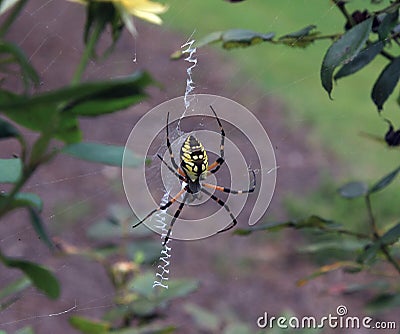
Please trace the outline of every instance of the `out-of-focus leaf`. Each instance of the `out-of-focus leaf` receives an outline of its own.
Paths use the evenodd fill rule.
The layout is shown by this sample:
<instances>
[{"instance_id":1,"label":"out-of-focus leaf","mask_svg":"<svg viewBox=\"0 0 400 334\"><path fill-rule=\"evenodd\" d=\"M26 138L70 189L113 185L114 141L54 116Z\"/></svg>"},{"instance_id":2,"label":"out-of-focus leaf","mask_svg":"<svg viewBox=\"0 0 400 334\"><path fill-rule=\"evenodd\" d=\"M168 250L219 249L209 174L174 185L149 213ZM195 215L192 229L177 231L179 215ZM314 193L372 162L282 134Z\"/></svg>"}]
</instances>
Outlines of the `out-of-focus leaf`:
<instances>
[{"instance_id":1,"label":"out-of-focus leaf","mask_svg":"<svg viewBox=\"0 0 400 334\"><path fill-rule=\"evenodd\" d=\"M358 182L354 181L356 182L350 182L344 185L337 190L342 197L351 199L354 198L366 195L368 192L368 186L366 183L362 182Z\"/></svg>"},{"instance_id":2,"label":"out-of-focus leaf","mask_svg":"<svg viewBox=\"0 0 400 334\"><path fill-rule=\"evenodd\" d=\"M383 105L392 93L396 86L399 80L400 76L400 57L397 57L391 61L383 70L374 85L372 90L371 97L373 101L377 107L379 112L383 109Z\"/></svg>"},{"instance_id":3,"label":"out-of-focus leaf","mask_svg":"<svg viewBox=\"0 0 400 334\"><path fill-rule=\"evenodd\" d=\"M298 229L307 228L321 228L325 226L329 226L338 225L334 223L334 222L315 215L310 216L310 217L303 219L290 221L276 222L267 223L261 224L257 226L246 229L238 229L234 231L234 234L241 235L247 235L253 232L258 231L270 231L268 230L274 231L289 227Z\"/></svg>"},{"instance_id":4,"label":"out-of-focus leaf","mask_svg":"<svg viewBox=\"0 0 400 334\"><path fill-rule=\"evenodd\" d=\"M37 211L37 210L29 206L28 209L30 215L31 223L34 229L39 237L50 249L50 250L54 250L54 245L51 239L48 234L40 216Z\"/></svg>"},{"instance_id":5,"label":"out-of-focus leaf","mask_svg":"<svg viewBox=\"0 0 400 334\"><path fill-rule=\"evenodd\" d=\"M366 246L363 251L357 258L357 262L371 264L376 257L379 251L380 251L380 247L379 243L373 243Z\"/></svg>"},{"instance_id":6,"label":"out-of-focus leaf","mask_svg":"<svg viewBox=\"0 0 400 334\"><path fill-rule=\"evenodd\" d=\"M118 330L114 330L110 333L115 334L167 334L174 333L176 329L174 326L169 326L151 325L148 325L137 328L129 328Z\"/></svg>"},{"instance_id":7,"label":"out-of-focus leaf","mask_svg":"<svg viewBox=\"0 0 400 334\"><path fill-rule=\"evenodd\" d=\"M349 261L339 261L332 264L323 266L321 267L316 271L310 275L304 278L297 281L297 286L302 286L306 284L311 280L315 278L333 271L343 268L360 268L363 266L358 263Z\"/></svg>"},{"instance_id":8,"label":"out-of-focus leaf","mask_svg":"<svg viewBox=\"0 0 400 334\"><path fill-rule=\"evenodd\" d=\"M22 277L9 284L0 290L0 300L10 296L15 295L19 293L24 290L30 286L31 286L31 281L25 276Z\"/></svg>"},{"instance_id":9,"label":"out-of-focus leaf","mask_svg":"<svg viewBox=\"0 0 400 334\"><path fill-rule=\"evenodd\" d=\"M33 68L23 52L13 43L5 42L4 40L0 42L0 54L8 54L17 62L21 69L22 78L23 78L26 90L29 86L31 82L36 85L39 83L39 76L34 68ZM0 5L0 11L3 6L3 4Z\"/></svg>"},{"instance_id":10,"label":"out-of-focus leaf","mask_svg":"<svg viewBox=\"0 0 400 334\"><path fill-rule=\"evenodd\" d=\"M98 143L88 142L82 142L66 146L62 151L62 152L70 155L82 160L98 163L114 166L122 167L122 162L124 157L124 165L127 166L133 167L137 166L142 163L144 159L140 158L131 152L125 150L124 146L108 145Z\"/></svg>"},{"instance_id":11,"label":"out-of-focus leaf","mask_svg":"<svg viewBox=\"0 0 400 334\"><path fill-rule=\"evenodd\" d=\"M284 38L296 38L303 37L309 35L310 32L316 28L316 26L314 25L309 25L299 30L298 31L287 34L279 38L280 40Z\"/></svg>"},{"instance_id":12,"label":"out-of-focus leaf","mask_svg":"<svg viewBox=\"0 0 400 334\"><path fill-rule=\"evenodd\" d=\"M372 186L369 190L369 194L371 194L379 191L385 188L393 182L393 181L397 176L400 170L400 166L393 171L382 178Z\"/></svg>"},{"instance_id":13,"label":"out-of-focus leaf","mask_svg":"<svg viewBox=\"0 0 400 334\"><path fill-rule=\"evenodd\" d=\"M387 13L380 24L378 30L378 34L381 41L385 40L390 33L393 28L397 25L399 16L399 10L397 9L390 13Z\"/></svg>"},{"instance_id":14,"label":"out-of-focus leaf","mask_svg":"<svg viewBox=\"0 0 400 334\"><path fill-rule=\"evenodd\" d=\"M302 252L317 253L322 251L326 251L339 250L343 252L354 252L359 250L366 246L366 242L361 240L347 239L341 240L329 240L310 244L299 248L299 251Z\"/></svg>"},{"instance_id":15,"label":"out-of-focus leaf","mask_svg":"<svg viewBox=\"0 0 400 334\"><path fill-rule=\"evenodd\" d=\"M41 211L43 206L43 203L41 199L38 195L31 193L17 193L13 200L9 205L11 209L26 207L30 207L34 208L39 211ZM6 200L6 194L0 194L0 203Z\"/></svg>"},{"instance_id":16,"label":"out-of-focus leaf","mask_svg":"<svg viewBox=\"0 0 400 334\"><path fill-rule=\"evenodd\" d=\"M21 0L3 0L1 1L0 2L0 15L1 15L7 11L12 7L18 2Z\"/></svg>"},{"instance_id":17,"label":"out-of-focus leaf","mask_svg":"<svg viewBox=\"0 0 400 334\"><path fill-rule=\"evenodd\" d=\"M70 324L76 329L80 331L81 333L86 334L104 334L109 333L110 327L111 329L111 324L107 322L88 319L88 318L80 316L71 316L69 319Z\"/></svg>"},{"instance_id":18,"label":"out-of-focus leaf","mask_svg":"<svg viewBox=\"0 0 400 334\"><path fill-rule=\"evenodd\" d=\"M364 21L358 24L349 30L338 40L333 43L329 48L323 60L320 73L322 85L327 92L330 98L333 87L333 73L337 67L352 60L361 50L367 40L371 30L372 22L372 18Z\"/></svg>"},{"instance_id":19,"label":"out-of-focus leaf","mask_svg":"<svg viewBox=\"0 0 400 334\"><path fill-rule=\"evenodd\" d=\"M0 159L0 183L15 183L20 179L22 171L22 164L21 160L17 158L12 158L14 159Z\"/></svg>"},{"instance_id":20,"label":"out-of-focus leaf","mask_svg":"<svg viewBox=\"0 0 400 334\"><path fill-rule=\"evenodd\" d=\"M2 91L0 95L0 110L4 111L9 118L22 125L36 131L45 132L50 130L60 139L67 143L71 143L79 141L81 137L77 122L77 116L96 116L125 108L141 100L145 96L144 89L153 82L150 76L145 72L138 72L136 74L122 78L105 81L78 84L57 90L33 96L29 96L23 95L19 96L10 92Z\"/></svg>"},{"instance_id":21,"label":"out-of-focus leaf","mask_svg":"<svg viewBox=\"0 0 400 334\"><path fill-rule=\"evenodd\" d=\"M196 324L196 328L202 329L204 331L213 333L217 332L221 325L221 322L219 317L203 308L191 303L187 303L189 304L185 304L184 309L193 319Z\"/></svg>"},{"instance_id":22,"label":"out-of-focus leaf","mask_svg":"<svg viewBox=\"0 0 400 334\"><path fill-rule=\"evenodd\" d=\"M2 256L1 261L7 266L11 268L15 268L23 271L26 276L31 280L35 287L42 291L49 297L53 299L59 298L60 290L60 286L55 276L46 268L40 265L28 261L11 258L9 258Z\"/></svg>"},{"instance_id":23,"label":"out-of-focus leaf","mask_svg":"<svg viewBox=\"0 0 400 334\"><path fill-rule=\"evenodd\" d=\"M133 241L128 245L127 250L132 259L135 260L140 253L142 260L142 262L147 263L152 263L157 260L160 256L161 249L161 245L159 242L151 240L144 240L140 241Z\"/></svg>"},{"instance_id":24,"label":"out-of-focus leaf","mask_svg":"<svg viewBox=\"0 0 400 334\"><path fill-rule=\"evenodd\" d=\"M226 49L230 49L240 47L246 47L261 43L261 42L270 41L274 38L275 34L273 33L267 33L265 34L243 29L231 29L223 32L222 37L222 46Z\"/></svg>"},{"instance_id":25,"label":"out-of-focus leaf","mask_svg":"<svg viewBox=\"0 0 400 334\"><path fill-rule=\"evenodd\" d=\"M10 123L5 120L2 118L0 118L0 139L3 139L15 137L19 137L20 135L19 131Z\"/></svg>"},{"instance_id":26,"label":"out-of-focus leaf","mask_svg":"<svg viewBox=\"0 0 400 334\"><path fill-rule=\"evenodd\" d=\"M400 305L400 294L394 294L384 293L377 296L368 302L366 306L366 309L370 312L375 314L389 309L393 309L399 307Z\"/></svg>"},{"instance_id":27,"label":"out-of-focus leaf","mask_svg":"<svg viewBox=\"0 0 400 334\"><path fill-rule=\"evenodd\" d=\"M302 29L295 32L290 33L280 37L279 40L289 46L294 47L299 47L304 48L308 46L312 43L313 43L313 39L308 38L307 40L305 37L315 36L319 34L318 32L311 32L317 27L314 25L309 25Z\"/></svg>"},{"instance_id":28,"label":"out-of-focus leaf","mask_svg":"<svg viewBox=\"0 0 400 334\"><path fill-rule=\"evenodd\" d=\"M380 239L380 243L386 246L395 243L399 240L400 236L400 223L399 223L386 232Z\"/></svg>"},{"instance_id":29,"label":"out-of-focus leaf","mask_svg":"<svg viewBox=\"0 0 400 334\"><path fill-rule=\"evenodd\" d=\"M32 327L28 326L29 327L25 327L16 331L14 334L33 334L35 333Z\"/></svg>"},{"instance_id":30,"label":"out-of-focus leaf","mask_svg":"<svg viewBox=\"0 0 400 334\"><path fill-rule=\"evenodd\" d=\"M226 49L230 49L238 47L246 47L261 43L261 42L270 41L275 37L275 33L270 32L265 34L256 32L250 30L238 29L232 29L230 30L213 32L200 39L200 40L192 45L193 48L199 48L213 43L222 42L222 46ZM174 60L179 59L184 55L185 55L184 50L178 50L171 54L170 58Z\"/></svg>"},{"instance_id":31,"label":"out-of-focus leaf","mask_svg":"<svg viewBox=\"0 0 400 334\"><path fill-rule=\"evenodd\" d=\"M360 70L366 66L382 51L384 46L384 42L378 41L368 46L359 52L357 56L356 56L349 62L344 64L340 69L334 76L334 80L337 80L355 73Z\"/></svg>"}]
</instances>

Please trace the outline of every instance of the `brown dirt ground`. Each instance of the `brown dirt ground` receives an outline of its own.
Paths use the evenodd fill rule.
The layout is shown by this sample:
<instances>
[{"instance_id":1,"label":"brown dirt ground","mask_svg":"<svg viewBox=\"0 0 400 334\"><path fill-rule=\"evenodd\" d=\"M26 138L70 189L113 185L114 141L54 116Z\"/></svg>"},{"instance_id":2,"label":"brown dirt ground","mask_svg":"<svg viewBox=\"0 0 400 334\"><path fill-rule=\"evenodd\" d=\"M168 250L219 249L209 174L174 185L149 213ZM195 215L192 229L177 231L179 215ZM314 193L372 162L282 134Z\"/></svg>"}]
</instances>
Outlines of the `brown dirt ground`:
<instances>
[{"instance_id":1,"label":"brown dirt ground","mask_svg":"<svg viewBox=\"0 0 400 334\"><path fill-rule=\"evenodd\" d=\"M339 272L316 280L299 289L294 282L312 272L315 267L307 258L296 253L296 247L304 241L298 233L290 231L268 236L262 234L241 237L225 234L194 242L174 242L170 277L196 277L200 282L199 291L182 300L175 301L166 311L163 322L179 326L178 333L197 333L182 306L184 302L193 302L215 312L221 309L231 309L243 321L252 325L254 330L257 317L267 311L276 315L288 309L296 314L323 315L334 312L338 305L345 304L355 313L362 313L360 296L344 296L332 292L336 286L359 279ZM26 325L32 325L38 333L77 333L68 324L69 315L78 314L98 318L112 305L113 289L103 268L98 264L75 257L53 257L37 238L27 222L23 212L8 217L0 227L0 247L9 255L25 257L50 266L62 282L62 297L53 303L33 289L25 292L13 306L0 314L0 328L10 333ZM286 110L283 103L271 97L266 97L249 82L242 85L229 83L237 72L235 65L216 52L204 49L199 52L199 68L195 71L196 92L222 95L237 101L251 109L267 130L276 151L279 168L276 190L266 218L284 219L286 215L282 202L287 194L301 195L318 185L319 179L318 171L335 163L330 155L317 148L310 148L303 134L307 132L304 128L290 129L285 121ZM125 35L108 61L90 64L85 80L130 73L139 68L149 70L154 77L165 85L163 90L152 88L147 101L118 114L82 121L85 139L114 144L124 145L132 127L146 111L164 101L183 94L187 65L183 62L170 62L168 55L186 41L186 37L155 27L137 22L140 33L135 46L129 36ZM88 242L83 235L88 226L106 215L108 203L126 204L126 198L110 190L110 179L102 166L81 162L65 156L60 156L39 171L29 185L30 189L41 195L45 202L44 216L51 232L76 245L85 246ZM52 1L29 7L10 34L10 39L19 43L40 71L43 79L41 89L45 90L68 83L82 50L81 35L83 12L79 6ZM17 277L16 273L2 268L0 272L0 286ZM8 157L18 149L9 142L2 150L2 157ZM78 309L62 313L75 305ZM132 61L136 49L137 63ZM48 316L60 312L57 316Z\"/></svg>"}]
</instances>

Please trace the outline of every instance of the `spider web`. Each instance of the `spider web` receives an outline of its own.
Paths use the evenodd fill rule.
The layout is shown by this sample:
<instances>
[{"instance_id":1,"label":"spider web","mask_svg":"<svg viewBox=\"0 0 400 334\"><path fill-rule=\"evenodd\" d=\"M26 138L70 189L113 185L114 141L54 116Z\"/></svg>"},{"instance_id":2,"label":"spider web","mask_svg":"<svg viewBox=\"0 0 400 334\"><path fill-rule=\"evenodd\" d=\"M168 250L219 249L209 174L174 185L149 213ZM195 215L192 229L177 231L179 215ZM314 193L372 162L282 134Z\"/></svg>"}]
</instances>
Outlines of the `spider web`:
<instances>
[{"instance_id":1,"label":"spider web","mask_svg":"<svg viewBox=\"0 0 400 334\"><path fill-rule=\"evenodd\" d=\"M57 302L51 303L40 293L33 289L25 290L14 304L0 314L0 329L10 332L31 324L38 333L50 333L61 326L64 333L74 333L67 323L67 318L73 314L82 314L100 318L103 312L114 305L112 301L114 294L101 268L87 261L83 262L72 258L53 259L31 228L24 213L19 212L7 218L7 223L0 224L0 247L8 256L20 256L33 261L49 265L60 279L65 291ZM112 189L120 187L120 169L79 162L67 156L60 156L47 167L41 169L24 190L38 193L45 201L43 216L52 233L61 235L67 240L75 244L86 243L85 232L88 227L107 215L110 203L127 203L122 193ZM82 80L91 80L122 76L141 68L146 68L157 77L168 80L167 89L163 91L154 88L150 90L152 99L116 116L104 116L100 126L97 120L81 120L86 141L96 141L108 144L124 145L132 127L143 114L160 102L183 94L185 90L187 63L172 64L166 59L172 50L168 42L171 34L159 28L136 21L140 37L134 39L126 34L117 46L114 54L107 60L92 61ZM83 51L82 36L84 13L81 7L72 3L50 0L30 2L10 32L9 39L14 41L27 52L29 59L38 70L41 77L40 91L45 91L68 84ZM288 79L278 86L256 94L252 93L260 77L279 64L277 59L261 66L259 74L242 81L242 69L228 62L216 67L208 62L216 56L207 49L197 51L199 63L193 76L196 84L196 93L228 94L231 99L243 100L249 109L276 109L279 104L273 96L284 96L289 106L295 104L290 93L290 89L299 89L304 85L318 81L318 70L314 65L312 73L308 68L297 77ZM319 161L321 156L311 154L310 160L305 160L304 154L308 149L300 144L293 148L293 133L278 123L264 124L273 134L273 143L277 151L279 168L283 176L280 185L288 189L291 183L299 184L295 171L300 171L302 177L307 177L307 171L313 166L327 165L328 161ZM179 147L180 140L196 126L193 130L216 128L213 117L201 117L186 124L183 112L181 122L175 122L170 131L171 138L179 140L174 147ZM148 171L150 187L160 200L166 189L155 176L159 174L159 166L150 166ZM265 27L265 31L278 30L281 16L292 4L292 0L286 0L275 16ZM166 153L165 133L161 132L154 141L149 154L155 161L157 153ZM0 270L0 288L21 276L16 271ZM307 128L310 120L302 116L289 114L292 129ZM316 14L313 23L320 24L335 10L334 5L327 5L325 12ZM168 175L165 180L167 193L179 186L174 175ZM19 149L13 143L2 149L2 158L9 157ZM180 6L175 15L186 15L185 6L181 1L171 1L171 7ZM257 163L251 153L245 159L258 174ZM227 138L241 135L232 127L225 128ZM283 48L277 54L281 56L294 50ZM344 111L334 114L333 119L345 117ZM233 90L230 79L241 81ZM222 72L216 81L211 70ZM175 48L180 46L186 37L176 40ZM227 176L222 175L216 182L223 184ZM193 29L200 18L192 17ZM103 49L108 45L105 37L102 42ZM277 211L274 216L279 218L282 214ZM202 214L210 214L209 207ZM33 140L35 134L27 132ZM160 124L164 123L166 119L160 118ZM246 150L246 142L240 146ZM166 70L173 65L174 71ZM209 205L211 210L217 206ZM309 2L303 1L305 7Z\"/></svg>"}]
</instances>

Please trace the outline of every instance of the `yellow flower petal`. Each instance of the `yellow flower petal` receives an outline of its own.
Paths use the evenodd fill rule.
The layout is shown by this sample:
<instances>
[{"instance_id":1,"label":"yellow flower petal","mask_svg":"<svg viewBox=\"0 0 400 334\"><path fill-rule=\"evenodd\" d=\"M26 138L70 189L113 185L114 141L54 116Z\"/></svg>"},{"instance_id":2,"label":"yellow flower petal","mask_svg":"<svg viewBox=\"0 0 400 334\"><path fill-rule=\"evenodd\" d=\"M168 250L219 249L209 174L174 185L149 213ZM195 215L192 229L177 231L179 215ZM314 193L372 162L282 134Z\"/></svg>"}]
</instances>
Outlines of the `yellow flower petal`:
<instances>
[{"instance_id":1,"label":"yellow flower petal","mask_svg":"<svg viewBox=\"0 0 400 334\"><path fill-rule=\"evenodd\" d=\"M116 0L118 1L129 11L131 12L136 10L138 11L149 12L155 14L161 14L167 11L168 7L159 3L154 2L147 0Z\"/></svg>"},{"instance_id":2,"label":"yellow flower petal","mask_svg":"<svg viewBox=\"0 0 400 334\"><path fill-rule=\"evenodd\" d=\"M133 15L138 17L155 24L162 24L162 21L160 17L155 14L149 12L138 10L134 10L132 13Z\"/></svg>"}]
</instances>

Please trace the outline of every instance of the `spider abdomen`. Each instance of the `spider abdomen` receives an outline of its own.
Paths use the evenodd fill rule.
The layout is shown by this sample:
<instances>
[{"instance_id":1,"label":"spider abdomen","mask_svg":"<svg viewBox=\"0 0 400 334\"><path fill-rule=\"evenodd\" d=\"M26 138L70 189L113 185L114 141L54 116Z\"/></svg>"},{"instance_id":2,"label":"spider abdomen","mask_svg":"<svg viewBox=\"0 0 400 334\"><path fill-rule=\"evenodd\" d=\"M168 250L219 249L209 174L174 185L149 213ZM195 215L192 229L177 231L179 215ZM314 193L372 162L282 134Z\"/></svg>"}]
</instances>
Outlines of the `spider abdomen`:
<instances>
[{"instance_id":1,"label":"spider abdomen","mask_svg":"<svg viewBox=\"0 0 400 334\"><path fill-rule=\"evenodd\" d=\"M181 148L180 156L181 160L181 167L184 172L192 183L198 183L200 178L202 174L207 172L208 166L208 157L206 152L202 144L193 136L189 135L183 144Z\"/></svg>"}]
</instances>

